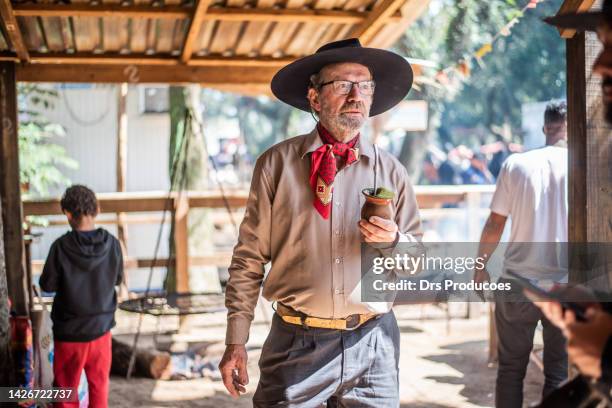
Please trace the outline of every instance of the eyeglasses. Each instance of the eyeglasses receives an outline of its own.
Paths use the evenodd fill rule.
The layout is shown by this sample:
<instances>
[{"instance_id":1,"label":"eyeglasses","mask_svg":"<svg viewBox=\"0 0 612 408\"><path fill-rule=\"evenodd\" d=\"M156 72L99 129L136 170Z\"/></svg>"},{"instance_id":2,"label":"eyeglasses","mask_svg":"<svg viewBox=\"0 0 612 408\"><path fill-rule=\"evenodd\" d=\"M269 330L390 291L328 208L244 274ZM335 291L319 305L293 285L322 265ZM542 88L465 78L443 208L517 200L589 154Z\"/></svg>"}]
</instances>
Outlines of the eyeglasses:
<instances>
[{"instance_id":1,"label":"eyeglasses","mask_svg":"<svg viewBox=\"0 0 612 408\"><path fill-rule=\"evenodd\" d=\"M331 84L335 93L339 95L348 95L351 91L355 84L361 94L369 96L373 95L375 88L375 84L374 80L369 80L357 82L354 82L346 80L335 80L320 84L319 88Z\"/></svg>"}]
</instances>

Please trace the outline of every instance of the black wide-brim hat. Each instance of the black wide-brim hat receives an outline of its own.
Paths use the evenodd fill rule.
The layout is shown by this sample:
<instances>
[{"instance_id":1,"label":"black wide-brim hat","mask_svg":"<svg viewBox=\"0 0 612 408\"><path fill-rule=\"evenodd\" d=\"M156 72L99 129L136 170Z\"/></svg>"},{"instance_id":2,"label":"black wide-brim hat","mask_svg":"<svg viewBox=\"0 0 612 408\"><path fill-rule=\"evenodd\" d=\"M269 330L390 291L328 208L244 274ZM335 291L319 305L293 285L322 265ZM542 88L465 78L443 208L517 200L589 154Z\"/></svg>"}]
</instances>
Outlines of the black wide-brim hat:
<instances>
[{"instance_id":1,"label":"black wide-brim hat","mask_svg":"<svg viewBox=\"0 0 612 408\"><path fill-rule=\"evenodd\" d=\"M594 11L578 13L568 13L546 18L543 20L547 23L559 28L568 29L573 29L581 31L596 31L599 24L604 21L612 21L612 0L604 0L604 1L601 11Z\"/></svg>"},{"instance_id":2,"label":"black wide-brim hat","mask_svg":"<svg viewBox=\"0 0 612 408\"><path fill-rule=\"evenodd\" d=\"M381 49L362 47L358 39L354 38L329 43L318 49L315 54L298 59L279 70L272 79L271 88L274 95L283 102L307 112L311 111L307 95L311 75L318 73L322 68L329 64L349 62L361 64L368 67L371 72L376 85L369 116L374 116L389 110L405 98L411 87L413 80L413 71L407 60L396 53Z\"/></svg>"}]
</instances>

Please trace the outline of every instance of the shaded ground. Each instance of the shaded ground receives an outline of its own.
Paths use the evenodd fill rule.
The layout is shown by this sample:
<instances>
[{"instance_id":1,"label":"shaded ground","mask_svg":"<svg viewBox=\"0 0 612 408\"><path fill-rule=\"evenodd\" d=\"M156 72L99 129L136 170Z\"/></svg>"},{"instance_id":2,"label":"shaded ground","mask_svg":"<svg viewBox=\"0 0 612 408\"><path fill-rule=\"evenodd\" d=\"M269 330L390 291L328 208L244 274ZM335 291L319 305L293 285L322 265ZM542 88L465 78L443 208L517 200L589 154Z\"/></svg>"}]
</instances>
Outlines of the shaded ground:
<instances>
[{"instance_id":1,"label":"shaded ground","mask_svg":"<svg viewBox=\"0 0 612 408\"><path fill-rule=\"evenodd\" d=\"M493 406L496 369L487 364L487 346L488 318L483 305L472 304L472 319L463 319L465 304L451 304L451 314L456 317L447 322L445 312L433 305L401 306L395 310L401 332L400 386L401 408L489 407ZM268 329L262 307L258 311L249 342L249 367L250 383L247 388L248 394L235 401L226 392L221 381L213 377L179 381L158 381L143 379L128 380L112 376L109 406L118 408L138 406L143 407L211 407L217 408L250 407L252 394L255 390L258 378L257 360ZM192 317L183 322L181 334L157 336L157 347L180 351L201 344L207 359L217 364L223 349L223 340L225 333L225 315L220 314ZM535 364L530 364L525 385L525 404L538 401L543 379ZM144 325L148 333L143 336L142 345L153 345L152 333L160 333L178 328L179 321L175 318L164 319L157 330L155 318L146 317ZM128 342L136 325L135 316L122 314L117 319L119 323L114 335Z\"/></svg>"}]
</instances>

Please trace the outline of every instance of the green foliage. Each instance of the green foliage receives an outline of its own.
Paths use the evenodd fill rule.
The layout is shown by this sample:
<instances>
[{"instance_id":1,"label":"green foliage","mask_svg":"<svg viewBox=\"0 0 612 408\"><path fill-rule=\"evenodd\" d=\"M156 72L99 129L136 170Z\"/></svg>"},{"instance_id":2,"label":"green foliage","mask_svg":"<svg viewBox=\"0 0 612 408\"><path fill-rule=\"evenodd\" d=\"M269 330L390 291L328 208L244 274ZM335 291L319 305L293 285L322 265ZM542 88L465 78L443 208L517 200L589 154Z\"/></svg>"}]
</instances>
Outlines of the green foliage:
<instances>
[{"instance_id":1,"label":"green foliage","mask_svg":"<svg viewBox=\"0 0 612 408\"><path fill-rule=\"evenodd\" d=\"M521 134L521 106L525 103L561 98L565 96L565 43L559 36L557 31L540 20L544 17L555 14L563 0L550 0L539 3L536 9L529 9L511 30L511 36L498 38L493 45L493 51L484 57L481 65L472 60L471 75L456 88L439 85L434 78L437 70L450 66L471 55L484 44L491 41L496 33L514 17L520 15L520 10L528 1L501 0L486 2L478 0L440 0L439 12L426 14L411 27L397 45L397 50L407 56L434 61L439 67L425 72L424 86L411 93L411 98L429 100L433 116L439 119L430 125L440 129L440 142L467 143L454 131L459 128L480 129L476 143L482 143L492 138L492 128L509 124L514 135Z\"/></svg>"},{"instance_id":2,"label":"green foliage","mask_svg":"<svg viewBox=\"0 0 612 408\"><path fill-rule=\"evenodd\" d=\"M241 132L251 157L258 157L261 153L274 144L292 135L291 124L301 115L297 110L283 103L265 96L255 97L243 96L211 90L204 90L202 97L203 103L206 109L205 117L223 117L227 119L234 119L238 121Z\"/></svg>"},{"instance_id":3,"label":"green foliage","mask_svg":"<svg viewBox=\"0 0 612 408\"><path fill-rule=\"evenodd\" d=\"M64 130L60 125L51 123L41 115L39 111L40 107L49 108L53 106L53 102L58 96L55 90L43 88L36 84L20 84L18 86L19 125L18 130L19 158L20 162L20 183L25 187L24 196L43 196L48 195L50 186L66 186L71 182L62 172L59 168L75 169L79 166L76 161L67 156L65 149L61 146L51 143L49 139L66 136Z\"/></svg>"}]
</instances>

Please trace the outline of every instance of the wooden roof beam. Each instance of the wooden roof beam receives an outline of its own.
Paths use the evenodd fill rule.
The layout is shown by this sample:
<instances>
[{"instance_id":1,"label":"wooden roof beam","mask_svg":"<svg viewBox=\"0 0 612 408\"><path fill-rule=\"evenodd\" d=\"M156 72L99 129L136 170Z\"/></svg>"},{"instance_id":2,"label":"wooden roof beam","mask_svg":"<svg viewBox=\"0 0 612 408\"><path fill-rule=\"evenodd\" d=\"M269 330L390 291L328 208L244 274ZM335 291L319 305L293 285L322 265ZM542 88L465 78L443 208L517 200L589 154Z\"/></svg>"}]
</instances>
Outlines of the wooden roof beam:
<instances>
[{"instance_id":1,"label":"wooden roof beam","mask_svg":"<svg viewBox=\"0 0 612 408\"><path fill-rule=\"evenodd\" d=\"M8 40L14 49L17 56L22 62L29 62L29 55L15 16L13 10L10 0L0 0L0 13L2 29L4 33L8 36Z\"/></svg>"},{"instance_id":2,"label":"wooden roof beam","mask_svg":"<svg viewBox=\"0 0 612 408\"><path fill-rule=\"evenodd\" d=\"M15 16L44 17L113 17L136 18L169 19L182 19L189 18L193 12L191 8L179 6L159 6L137 5L123 6L119 4L103 4L91 5L87 3L57 4L49 3L20 3L13 6Z\"/></svg>"},{"instance_id":3,"label":"wooden roof beam","mask_svg":"<svg viewBox=\"0 0 612 408\"><path fill-rule=\"evenodd\" d=\"M367 13L352 11L327 10L323 9L289 9L255 8L247 9L241 8L211 8L203 19L207 20L238 21L285 22L320 22L340 24L358 24L364 22L368 16ZM401 15L397 13L389 18L397 22L401 19Z\"/></svg>"},{"instance_id":4,"label":"wooden roof beam","mask_svg":"<svg viewBox=\"0 0 612 408\"><path fill-rule=\"evenodd\" d=\"M596 0L565 0L561 6L557 14L562 14L588 11L592 7ZM571 29L559 29L560 37L567 38L573 38L577 30Z\"/></svg>"},{"instance_id":5,"label":"wooden roof beam","mask_svg":"<svg viewBox=\"0 0 612 408\"><path fill-rule=\"evenodd\" d=\"M403 35L407 28L425 12L429 6L430 0L407 0L404 4L400 6L399 12L394 15L400 15L400 18L396 20L393 16L389 22L393 23L397 22L397 26L390 32L386 30L378 31L370 41L369 46L380 48L387 48L393 45Z\"/></svg>"},{"instance_id":6,"label":"wooden roof beam","mask_svg":"<svg viewBox=\"0 0 612 408\"><path fill-rule=\"evenodd\" d=\"M82 52L69 54L65 53L48 53L32 52L31 55L30 63L37 65L66 64L97 65L109 66L110 65L159 66L176 66L182 63L176 58L169 55L165 57L161 56L154 56L142 54L125 54L113 53L95 54ZM210 66L239 67L268 67L279 68L293 61L295 58L280 58L264 57L254 58L238 56L232 57L224 57L220 55L212 55L204 57L193 57L188 61L188 65L205 67ZM4 58L10 60L16 58L6 54L3 58L3 54L0 54L0 59Z\"/></svg>"},{"instance_id":7,"label":"wooden roof beam","mask_svg":"<svg viewBox=\"0 0 612 408\"><path fill-rule=\"evenodd\" d=\"M0 53L0 61L8 61L19 62L19 58L13 53L11 52L4 52Z\"/></svg>"},{"instance_id":8,"label":"wooden roof beam","mask_svg":"<svg viewBox=\"0 0 612 408\"><path fill-rule=\"evenodd\" d=\"M404 4L406 0L382 0L375 9L371 11L365 21L352 31L349 37L357 37L364 46L369 44L384 23L397 12L400 7Z\"/></svg>"},{"instance_id":9,"label":"wooden roof beam","mask_svg":"<svg viewBox=\"0 0 612 408\"><path fill-rule=\"evenodd\" d=\"M279 67L254 66L238 66L229 68L223 65L215 66L191 66L180 63L167 69L160 69L160 65L143 65L123 64L101 65L75 64L24 64L17 67L16 76L18 81L33 82L79 82L102 83L156 83L179 84L198 83L204 86L217 87L241 84L246 88L252 84L258 86L268 84Z\"/></svg>"},{"instance_id":10,"label":"wooden roof beam","mask_svg":"<svg viewBox=\"0 0 612 408\"><path fill-rule=\"evenodd\" d=\"M186 63L192 56L196 41L199 35L201 26L205 15L212 0L197 0L196 6L189 25L180 60Z\"/></svg>"},{"instance_id":11,"label":"wooden roof beam","mask_svg":"<svg viewBox=\"0 0 612 408\"><path fill-rule=\"evenodd\" d=\"M134 18L169 19L186 19L192 15L194 9L180 6L145 6L141 5L123 6L116 4L102 4L96 5L78 4L27 3L13 5L14 16L45 17L111 17ZM270 8L214 7L207 10L203 17L204 21L216 20L223 21L257 21L296 22L322 22L342 24L358 24L363 22L369 14L363 12L314 9L278 9ZM394 21L398 21L403 17L399 12L390 18Z\"/></svg>"}]
</instances>

